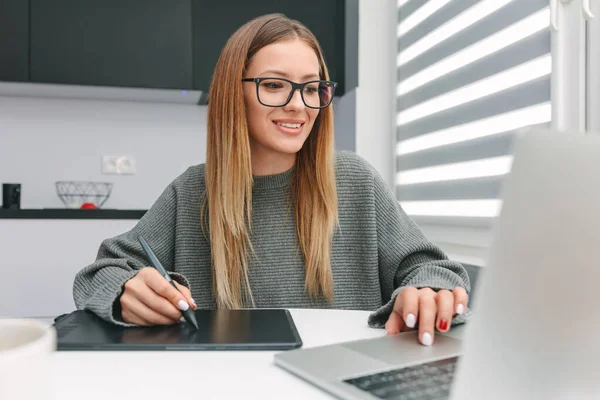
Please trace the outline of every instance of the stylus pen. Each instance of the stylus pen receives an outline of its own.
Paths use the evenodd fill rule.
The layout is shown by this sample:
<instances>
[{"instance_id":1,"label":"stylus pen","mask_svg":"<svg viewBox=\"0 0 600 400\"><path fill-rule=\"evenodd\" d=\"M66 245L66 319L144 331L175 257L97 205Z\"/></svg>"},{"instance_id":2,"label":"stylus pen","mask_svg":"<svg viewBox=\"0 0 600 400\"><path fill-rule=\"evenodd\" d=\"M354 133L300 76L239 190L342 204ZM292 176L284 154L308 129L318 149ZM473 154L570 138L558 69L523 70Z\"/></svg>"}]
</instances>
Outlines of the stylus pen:
<instances>
[{"instance_id":1,"label":"stylus pen","mask_svg":"<svg viewBox=\"0 0 600 400\"><path fill-rule=\"evenodd\" d=\"M161 275L177 290L179 290L170 276L166 270L158 259L149 245L143 237L139 236L138 238L153 267L158 270ZM184 311L181 311L185 320L197 330L199 327L193 311L191 307Z\"/></svg>"}]
</instances>

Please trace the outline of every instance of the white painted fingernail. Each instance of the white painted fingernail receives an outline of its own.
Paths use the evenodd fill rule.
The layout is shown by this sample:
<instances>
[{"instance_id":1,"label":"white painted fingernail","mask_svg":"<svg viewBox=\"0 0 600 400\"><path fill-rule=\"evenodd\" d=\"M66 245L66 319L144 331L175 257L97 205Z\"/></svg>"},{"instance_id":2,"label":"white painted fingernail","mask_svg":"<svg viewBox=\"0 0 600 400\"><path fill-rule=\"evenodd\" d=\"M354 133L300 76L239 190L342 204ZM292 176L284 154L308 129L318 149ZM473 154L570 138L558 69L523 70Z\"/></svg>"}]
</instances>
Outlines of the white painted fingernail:
<instances>
[{"instance_id":1,"label":"white painted fingernail","mask_svg":"<svg viewBox=\"0 0 600 400\"><path fill-rule=\"evenodd\" d=\"M412 328L414 328L416 323L416 318L414 314L410 313L409 313L406 318L406 320L405 322L407 327Z\"/></svg>"},{"instance_id":2,"label":"white painted fingernail","mask_svg":"<svg viewBox=\"0 0 600 400\"><path fill-rule=\"evenodd\" d=\"M181 317L179 321L181 322L185 322L185 318L183 317Z\"/></svg>"},{"instance_id":3,"label":"white painted fingernail","mask_svg":"<svg viewBox=\"0 0 600 400\"><path fill-rule=\"evenodd\" d=\"M430 333L424 333L421 341L423 345L427 346L431 346L432 344L432 337Z\"/></svg>"},{"instance_id":4,"label":"white painted fingernail","mask_svg":"<svg viewBox=\"0 0 600 400\"><path fill-rule=\"evenodd\" d=\"M464 313L464 308L463 304L458 304L456 307L456 312L459 316L460 315Z\"/></svg>"},{"instance_id":5,"label":"white painted fingernail","mask_svg":"<svg viewBox=\"0 0 600 400\"><path fill-rule=\"evenodd\" d=\"M189 309L189 304L183 300L180 300L178 303L178 308L183 311L185 311Z\"/></svg>"},{"instance_id":6,"label":"white painted fingernail","mask_svg":"<svg viewBox=\"0 0 600 400\"><path fill-rule=\"evenodd\" d=\"M195 301L192 297L190 300L191 300L192 304L196 307L197 306Z\"/></svg>"}]
</instances>

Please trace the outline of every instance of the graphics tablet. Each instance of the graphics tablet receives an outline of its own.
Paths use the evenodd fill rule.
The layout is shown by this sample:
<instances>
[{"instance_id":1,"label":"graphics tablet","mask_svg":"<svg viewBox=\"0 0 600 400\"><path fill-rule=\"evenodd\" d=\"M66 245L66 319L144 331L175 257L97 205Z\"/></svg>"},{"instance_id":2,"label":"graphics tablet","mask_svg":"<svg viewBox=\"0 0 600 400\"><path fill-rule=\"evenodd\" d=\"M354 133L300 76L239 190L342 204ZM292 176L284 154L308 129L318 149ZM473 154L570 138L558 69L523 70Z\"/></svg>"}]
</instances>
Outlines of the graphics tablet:
<instances>
[{"instance_id":1,"label":"graphics tablet","mask_svg":"<svg viewBox=\"0 0 600 400\"><path fill-rule=\"evenodd\" d=\"M243 310L196 310L195 314L199 325L198 331L184 322L169 326L135 327L122 327L107 322L89 311L79 310L58 318L54 325L57 332L57 350L283 350L301 347L302 342L289 311L284 309L245 309Z\"/></svg>"}]
</instances>

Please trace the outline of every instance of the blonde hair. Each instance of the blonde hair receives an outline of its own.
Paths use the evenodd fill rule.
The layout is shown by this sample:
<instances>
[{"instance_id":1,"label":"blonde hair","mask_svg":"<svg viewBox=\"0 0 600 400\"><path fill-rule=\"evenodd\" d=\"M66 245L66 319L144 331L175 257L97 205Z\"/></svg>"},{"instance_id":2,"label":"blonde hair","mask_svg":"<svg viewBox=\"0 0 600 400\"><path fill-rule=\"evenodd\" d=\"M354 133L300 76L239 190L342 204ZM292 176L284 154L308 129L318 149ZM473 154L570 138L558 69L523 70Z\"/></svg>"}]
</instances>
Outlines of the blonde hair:
<instances>
[{"instance_id":1,"label":"blonde hair","mask_svg":"<svg viewBox=\"0 0 600 400\"><path fill-rule=\"evenodd\" d=\"M208 218L208 224L212 263L213 288L218 308L238 308L254 304L248 278L247 251L252 248L249 237L251 226L253 180L250 155L250 142L241 80L254 54L262 48L279 40L301 39L315 51L319 61L321 79L328 80L329 76L320 47L315 37L305 26L280 14L270 14L252 20L240 28L230 37L222 51L215 67L209 93L207 133L207 153L205 169L206 192L202 215ZM297 156L291 186L291 194L294 206L298 240L306 268L305 288L313 300L321 297L328 301L333 301L333 284L331 268L332 237L337 221L337 198L334 169L334 136L332 107L320 110L310 134Z\"/></svg>"}]
</instances>

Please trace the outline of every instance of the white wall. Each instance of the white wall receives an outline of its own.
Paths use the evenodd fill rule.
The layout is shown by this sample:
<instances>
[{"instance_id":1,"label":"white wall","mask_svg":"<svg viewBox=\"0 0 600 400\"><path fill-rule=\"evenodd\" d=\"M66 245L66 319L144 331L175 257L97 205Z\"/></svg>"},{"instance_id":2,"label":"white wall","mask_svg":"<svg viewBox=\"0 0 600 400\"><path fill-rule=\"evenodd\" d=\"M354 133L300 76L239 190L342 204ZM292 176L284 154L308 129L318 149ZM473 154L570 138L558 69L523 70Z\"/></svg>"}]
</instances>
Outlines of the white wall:
<instances>
[{"instance_id":1,"label":"white wall","mask_svg":"<svg viewBox=\"0 0 600 400\"><path fill-rule=\"evenodd\" d=\"M206 157L206 107L179 104L22 97L0 97L0 183L22 183L21 208L60 208L65 207L56 194L54 182L60 180L106 181L114 184L111 196L102 208L147 209L167 185L190 165L204 162ZM351 92L335 101L336 148L346 150L355 150L355 93ZM101 171L101 157L110 154L132 155L137 160L137 173L133 175L103 175Z\"/></svg>"},{"instance_id":2,"label":"white wall","mask_svg":"<svg viewBox=\"0 0 600 400\"><path fill-rule=\"evenodd\" d=\"M79 180L114 182L112 194L103 208L144 209L150 207L165 187L190 165L204 162L206 137L206 107L176 104L13 97L0 97L0 182L16 182L22 184L21 208L60 208L65 207L56 194L54 182L60 180ZM101 157L106 154L130 154L137 160L137 175L102 175L101 170Z\"/></svg>"},{"instance_id":3,"label":"white wall","mask_svg":"<svg viewBox=\"0 0 600 400\"><path fill-rule=\"evenodd\" d=\"M341 150L346 150L355 151L356 141L355 135L356 131L356 89L353 89L342 96L336 97L333 102L334 116L335 144L336 149Z\"/></svg>"},{"instance_id":4,"label":"white wall","mask_svg":"<svg viewBox=\"0 0 600 400\"><path fill-rule=\"evenodd\" d=\"M370 162L392 187L393 181L393 149L395 126L395 103L396 27L397 4L395 0L359 0L359 86L357 90L356 119L356 152Z\"/></svg>"},{"instance_id":5,"label":"white wall","mask_svg":"<svg viewBox=\"0 0 600 400\"><path fill-rule=\"evenodd\" d=\"M55 220L1 219L0 224L0 272L3 277L0 281L0 317L53 317L75 309L72 291L75 274L94 261L102 240L132 229L138 220Z\"/></svg>"}]
</instances>

